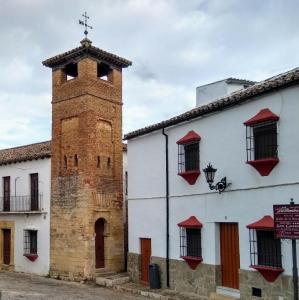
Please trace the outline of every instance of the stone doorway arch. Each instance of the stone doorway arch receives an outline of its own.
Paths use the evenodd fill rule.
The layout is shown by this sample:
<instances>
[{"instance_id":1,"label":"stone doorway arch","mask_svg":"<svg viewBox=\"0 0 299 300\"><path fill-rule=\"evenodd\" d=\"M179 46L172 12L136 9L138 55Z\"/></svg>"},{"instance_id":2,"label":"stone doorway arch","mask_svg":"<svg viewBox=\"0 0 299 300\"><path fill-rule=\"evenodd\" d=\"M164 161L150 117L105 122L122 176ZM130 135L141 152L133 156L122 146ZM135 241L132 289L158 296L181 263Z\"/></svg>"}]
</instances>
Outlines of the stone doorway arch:
<instances>
[{"instance_id":1,"label":"stone doorway arch","mask_svg":"<svg viewBox=\"0 0 299 300\"><path fill-rule=\"evenodd\" d=\"M107 227L106 220L102 218L99 218L95 223L95 267L98 268L104 268L105 266L105 234L104 236L105 230L106 225Z\"/></svg>"}]
</instances>

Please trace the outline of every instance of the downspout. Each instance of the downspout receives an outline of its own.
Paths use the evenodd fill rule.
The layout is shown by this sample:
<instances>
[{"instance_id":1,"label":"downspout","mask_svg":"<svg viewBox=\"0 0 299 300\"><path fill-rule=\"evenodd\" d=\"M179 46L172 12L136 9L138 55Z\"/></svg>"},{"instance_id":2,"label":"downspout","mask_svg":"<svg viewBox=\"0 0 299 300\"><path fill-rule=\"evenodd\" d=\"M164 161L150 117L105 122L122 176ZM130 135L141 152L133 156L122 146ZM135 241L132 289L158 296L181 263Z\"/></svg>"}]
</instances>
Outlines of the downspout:
<instances>
[{"instance_id":1,"label":"downspout","mask_svg":"<svg viewBox=\"0 0 299 300\"><path fill-rule=\"evenodd\" d=\"M166 183L166 283L168 289L169 287L169 239L169 162L168 143L168 136L165 132L165 128L162 128L162 133L165 137L165 163Z\"/></svg>"}]
</instances>

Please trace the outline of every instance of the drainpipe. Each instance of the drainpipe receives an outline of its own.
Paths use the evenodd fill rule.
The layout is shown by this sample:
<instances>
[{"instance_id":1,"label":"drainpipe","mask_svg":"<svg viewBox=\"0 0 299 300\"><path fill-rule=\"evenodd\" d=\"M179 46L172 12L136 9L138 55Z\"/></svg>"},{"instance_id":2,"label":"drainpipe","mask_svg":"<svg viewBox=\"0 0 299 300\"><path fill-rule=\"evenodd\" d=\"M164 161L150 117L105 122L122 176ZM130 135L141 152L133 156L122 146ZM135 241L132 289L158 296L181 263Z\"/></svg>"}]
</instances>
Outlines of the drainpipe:
<instances>
[{"instance_id":1,"label":"drainpipe","mask_svg":"<svg viewBox=\"0 0 299 300\"><path fill-rule=\"evenodd\" d=\"M166 284L169 289L169 287L169 239L169 165L168 140L168 136L165 132L165 128L162 128L162 133L165 137L165 163L166 183Z\"/></svg>"}]
</instances>

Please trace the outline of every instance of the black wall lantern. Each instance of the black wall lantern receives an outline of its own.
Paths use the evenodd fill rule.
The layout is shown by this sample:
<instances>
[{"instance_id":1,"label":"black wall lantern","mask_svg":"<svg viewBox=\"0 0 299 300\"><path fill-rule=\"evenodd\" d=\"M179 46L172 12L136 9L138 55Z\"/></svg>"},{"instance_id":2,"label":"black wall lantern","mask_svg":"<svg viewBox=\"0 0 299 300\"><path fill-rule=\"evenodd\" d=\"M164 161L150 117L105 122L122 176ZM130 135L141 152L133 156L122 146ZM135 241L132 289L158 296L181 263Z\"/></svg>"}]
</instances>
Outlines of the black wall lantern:
<instances>
[{"instance_id":1,"label":"black wall lantern","mask_svg":"<svg viewBox=\"0 0 299 300\"><path fill-rule=\"evenodd\" d=\"M218 182L214 185L213 185L215 174L217 170L218 169L213 168L213 166L209 163L207 167L204 169L203 170L205 174L206 180L209 185L210 190L216 190L220 193L224 191L228 185L231 185L226 181L226 177L223 178Z\"/></svg>"}]
</instances>

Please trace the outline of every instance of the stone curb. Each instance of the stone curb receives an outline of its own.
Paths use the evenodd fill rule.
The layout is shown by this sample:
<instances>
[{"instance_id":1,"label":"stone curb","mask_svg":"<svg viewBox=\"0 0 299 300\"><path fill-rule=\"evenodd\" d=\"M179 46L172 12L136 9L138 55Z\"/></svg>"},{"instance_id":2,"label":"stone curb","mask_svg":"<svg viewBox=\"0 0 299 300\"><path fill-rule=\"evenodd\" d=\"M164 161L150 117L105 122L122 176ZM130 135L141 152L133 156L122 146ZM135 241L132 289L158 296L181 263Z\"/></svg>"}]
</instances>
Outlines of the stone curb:
<instances>
[{"instance_id":1,"label":"stone curb","mask_svg":"<svg viewBox=\"0 0 299 300\"><path fill-rule=\"evenodd\" d=\"M175 298L168 296L160 295L162 294L146 291L140 290L132 288L126 287L120 285L118 286L114 286L113 289L115 289L119 291L128 292L150 298L150 299L165 300L175 300Z\"/></svg>"}]
</instances>

